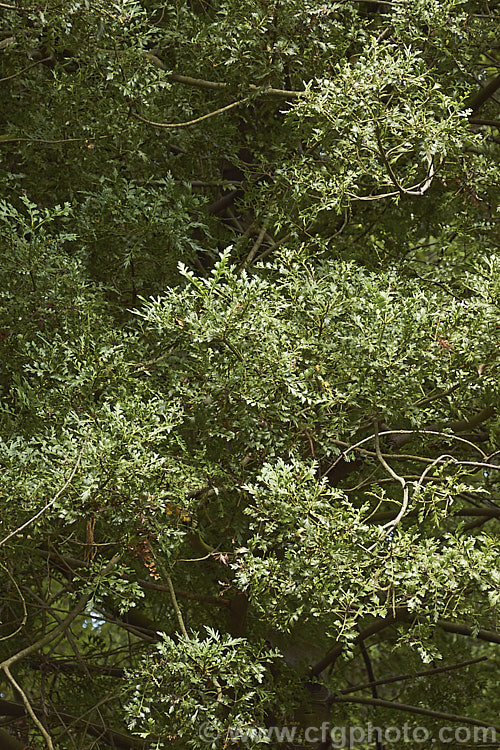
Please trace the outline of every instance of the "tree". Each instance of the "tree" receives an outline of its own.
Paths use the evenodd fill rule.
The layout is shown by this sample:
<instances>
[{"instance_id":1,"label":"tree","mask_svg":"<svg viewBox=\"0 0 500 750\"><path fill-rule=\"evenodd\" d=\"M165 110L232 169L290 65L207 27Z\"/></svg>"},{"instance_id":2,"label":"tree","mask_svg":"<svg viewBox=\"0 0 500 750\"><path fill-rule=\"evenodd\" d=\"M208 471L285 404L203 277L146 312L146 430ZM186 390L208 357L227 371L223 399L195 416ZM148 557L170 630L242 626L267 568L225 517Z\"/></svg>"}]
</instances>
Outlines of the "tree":
<instances>
[{"instance_id":1,"label":"tree","mask_svg":"<svg viewBox=\"0 0 500 750\"><path fill-rule=\"evenodd\" d=\"M498 657L499 381L498 129L498 45L492 5L480 0L306 3L302 0L87 1L28 4L1 3L0 67L4 117L0 141L2 187L1 422L0 566L3 574L0 632L0 745L7 748L184 748L286 746L381 748L403 741L415 747L499 741Z\"/></svg>"}]
</instances>

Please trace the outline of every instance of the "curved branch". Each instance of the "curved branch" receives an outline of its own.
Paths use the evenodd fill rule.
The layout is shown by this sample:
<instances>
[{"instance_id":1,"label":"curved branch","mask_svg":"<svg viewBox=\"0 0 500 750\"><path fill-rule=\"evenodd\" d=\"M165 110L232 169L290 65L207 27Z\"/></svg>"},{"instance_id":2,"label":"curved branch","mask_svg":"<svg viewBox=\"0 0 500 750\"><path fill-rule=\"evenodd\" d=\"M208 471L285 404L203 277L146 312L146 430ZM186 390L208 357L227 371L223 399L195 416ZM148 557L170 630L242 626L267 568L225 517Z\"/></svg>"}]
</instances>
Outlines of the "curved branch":
<instances>
[{"instance_id":1,"label":"curved branch","mask_svg":"<svg viewBox=\"0 0 500 750\"><path fill-rule=\"evenodd\" d=\"M248 101L249 97L242 99L192 120L179 123L159 123L145 118L135 112L131 112L132 116L141 121L152 126L160 128L173 129L187 127L195 124L220 114L244 103Z\"/></svg>"},{"instance_id":2,"label":"curved branch","mask_svg":"<svg viewBox=\"0 0 500 750\"><path fill-rule=\"evenodd\" d=\"M466 106L471 109L474 114L487 100L493 96L500 87L500 74L490 81L487 85L480 89L478 93L470 99Z\"/></svg>"},{"instance_id":3,"label":"curved branch","mask_svg":"<svg viewBox=\"0 0 500 750\"><path fill-rule=\"evenodd\" d=\"M495 408L489 405L471 417L448 423L444 426L453 432L466 432L474 429L495 415ZM391 438L391 442L394 447L400 448L411 440L411 434L405 435L398 434L400 436ZM419 402L415 405L421 406L433 400L449 394L450 390L432 397L429 397ZM424 432L433 430L437 428L437 424L430 424L420 430Z\"/></svg>"},{"instance_id":4,"label":"curved branch","mask_svg":"<svg viewBox=\"0 0 500 750\"><path fill-rule=\"evenodd\" d=\"M378 618L373 622L358 635L354 642L356 644L365 639L393 625L397 622L407 622L412 625L418 618L418 615L409 613L404 607L399 607L395 609L394 613L384 618ZM493 631L482 629L477 630L469 626L444 620L437 620L436 625L445 631L476 638L489 643L500 644L500 632ZM336 660L343 653L344 645L337 643L324 657L311 667L310 673L314 676L318 675L326 668L334 665Z\"/></svg>"},{"instance_id":5,"label":"curved branch","mask_svg":"<svg viewBox=\"0 0 500 750\"><path fill-rule=\"evenodd\" d=\"M377 698L362 697L350 698L343 696L335 696L333 702L340 702L361 704L379 706L385 708L417 714L429 716L434 718L462 724L468 724L492 729L496 732L500 732L500 726L481 720L471 717L428 709L423 707L400 703Z\"/></svg>"},{"instance_id":6,"label":"curved branch","mask_svg":"<svg viewBox=\"0 0 500 750\"><path fill-rule=\"evenodd\" d=\"M52 58L46 57L31 64L27 66L19 71L15 73L0 79L0 83L10 80L20 75L34 67L38 65L48 61Z\"/></svg>"},{"instance_id":7,"label":"curved branch","mask_svg":"<svg viewBox=\"0 0 500 750\"><path fill-rule=\"evenodd\" d=\"M35 521L54 504L63 493L69 485L74 477L79 466L81 459L87 440L86 438L78 454L76 462L69 477L63 486L49 502L39 511L27 521L19 527L7 535L4 539L0 541L0 547L13 537L22 531L33 522Z\"/></svg>"},{"instance_id":8,"label":"curved branch","mask_svg":"<svg viewBox=\"0 0 500 750\"><path fill-rule=\"evenodd\" d=\"M156 67L168 73L167 78L171 81L186 85L204 89L223 91L230 88L228 84L224 82L216 82L168 72L169 70L165 64L154 54L145 52L144 56L148 61ZM304 96L306 92L302 91L276 89L271 87L267 88L250 83L247 87L250 91L259 93L260 95L281 98L289 98L294 99Z\"/></svg>"},{"instance_id":9,"label":"curved branch","mask_svg":"<svg viewBox=\"0 0 500 750\"><path fill-rule=\"evenodd\" d=\"M482 656L476 658L449 665L420 671L413 673L402 674L369 682L363 683L347 688L340 690L341 694L343 695L373 687L416 678L419 677L431 677L444 672L448 672L488 660L488 656Z\"/></svg>"},{"instance_id":10,"label":"curved branch","mask_svg":"<svg viewBox=\"0 0 500 750\"><path fill-rule=\"evenodd\" d=\"M49 633L25 648L4 660L0 665L0 669L10 668L11 665L49 644L69 626L78 615L84 611L87 604L92 597L94 592L91 590L81 596L73 609L63 621ZM100 575L106 575L114 566L121 556L120 554L116 554L102 570Z\"/></svg>"},{"instance_id":11,"label":"curved branch","mask_svg":"<svg viewBox=\"0 0 500 750\"><path fill-rule=\"evenodd\" d=\"M404 478L396 473L383 457L381 451L379 437L378 424L375 420L375 444L377 457L384 468L387 470L391 477L398 481L401 485L403 490L403 499L401 507L398 513L394 519L386 523L383 528L394 530L403 517L408 507L409 499L409 488Z\"/></svg>"},{"instance_id":12,"label":"curved branch","mask_svg":"<svg viewBox=\"0 0 500 750\"><path fill-rule=\"evenodd\" d=\"M500 508L492 507L481 507L477 508L463 508L449 515L452 517L456 516L473 517L479 517L488 520L494 518L500 518ZM396 515L395 511L381 511L365 519L365 523L377 523L382 522L394 517ZM416 517L418 513L417 510L412 510L407 513L407 517Z\"/></svg>"},{"instance_id":13,"label":"curved branch","mask_svg":"<svg viewBox=\"0 0 500 750\"><path fill-rule=\"evenodd\" d=\"M399 182L382 145L379 128L376 125L376 135L379 152L388 174L392 182L401 194L413 196L422 196L430 187L433 181L435 172L433 157L427 154L428 168L427 176L419 183L411 188L404 188Z\"/></svg>"},{"instance_id":14,"label":"curved branch","mask_svg":"<svg viewBox=\"0 0 500 750\"><path fill-rule=\"evenodd\" d=\"M32 707L26 695L19 684L16 681L12 675L7 665L3 665L3 670L7 678L21 697L27 712L44 737L49 750L54 750L53 742L49 734L34 712Z\"/></svg>"},{"instance_id":15,"label":"curved branch","mask_svg":"<svg viewBox=\"0 0 500 750\"><path fill-rule=\"evenodd\" d=\"M435 435L465 443L481 454L481 457L487 459L488 457L486 453L474 443L451 433L446 433L438 431L425 429L426 430L386 430L379 432L379 436L388 435ZM345 458L350 451L355 450L363 455L376 456L375 452L359 448L365 443L375 438L374 433L350 446L346 441L332 440L333 443L346 448L328 468L321 476L325 476L331 472L340 461L345 460ZM400 460L418 460L427 463L433 463L435 459L407 454L380 454L384 457L388 457ZM467 465L476 466L479 468L488 468L499 469L500 466L479 462L461 461L455 458L455 463L462 465ZM495 456L494 452L491 457Z\"/></svg>"}]
</instances>

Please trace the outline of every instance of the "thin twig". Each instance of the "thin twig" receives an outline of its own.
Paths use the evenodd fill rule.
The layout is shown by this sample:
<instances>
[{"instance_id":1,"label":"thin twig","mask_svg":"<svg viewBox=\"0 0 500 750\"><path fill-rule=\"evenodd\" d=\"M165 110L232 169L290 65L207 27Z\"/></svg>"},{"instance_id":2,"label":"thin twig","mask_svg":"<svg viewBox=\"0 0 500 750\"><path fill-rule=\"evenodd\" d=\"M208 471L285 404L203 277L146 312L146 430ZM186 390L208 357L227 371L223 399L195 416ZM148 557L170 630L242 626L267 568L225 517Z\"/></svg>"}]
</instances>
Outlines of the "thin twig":
<instances>
[{"instance_id":1,"label":"thin twig","mask_svg":"<svg viewBox=\"0 0 500 750\"><path fill-rule=\"evenodd\" d=\"M178 589L174 589L176 596L182 597L224 608L229 608L231 604L230 600L218 597L190 592ZM139 580L138 583L142 588L147 588L160 591L170 591L169 587L161 584L155 583L145 580Z\"/></svg>"},{"instance_id":2,"label":"thin twig","mask_svg":"<svg viewBox=\"0 0 500 750\"><path fill-rule=\"evenodd\" d=\"M55 144L75 142L88 142L91 146L93 141L112 138L115 135L104 135L92 137L78 137L58 139L46 139L12 135L0 136L0 144L12 142L29 142L47 144Z\"/></svg>"},{"instance_id":3,"label":"thin twig","mask_svg":"<svg viewBox=\"0 0 500 750\"><path fill-rule=\"evenodd\" d=\"M17 634L23 628L26 623L27 619L27 613L26 602L24 597L15 579L12 575L8 569L4 564L0 562L0 566L5 570L7 574L17 591L21 600L23 608L23 616L22 620L20 624L14 632L6 636L0 637L0 641L8 640Z\"/></svg>"},{"instance_id":4,"label":"thin twig","mask_svg":"<svg viewBox=\"0 0 500 750\"><path fill-rule=\"evenodd\" d=\"M380 445L378 427L378 422L375 420L375 445L377 457L382 465L387 471L393 479L397 480L401 484L403 491L403 499L401 507L396 517L382 526L382 528L389 529L389 533L395 529L403 517L408 507L409 499L409 488L404 478L395 472L382 455ZM373 549L376 545L372 545L369 550Z\"/></svg>"},{"instance_id":5,"label":"thin twig","mask_svg":"<svg viewBox=\"0 0 500 750\"><path fill-rule=\"evenodd\" d=\"M488 656L483 656L450 665L424 670L418 672L398 675L356 685L340 690L341 694L343 695L380 685L390 684L390 683L423 677L431 676L458 669L488 660Z\"/></svg>"},{"instance_id":6,"label":"thin twig","mask_svg":"<svg viewBox=\"0 0 500 750\"><path fill-rule=\"evenodd\" d=\"M51 737L43 725L34 712L32 707L26 695L20 686L13 677L7 665L3 665L3 670L6 676L16 690L20 695L27 711L33 721L38 728L40 730L46 741L47 746L50 750L54 750L54 748Z\"/></svg>"},{"instance_id":7,"label":"thin twig","mask_svg":"<svg viewBox=\"0 0 500 750\"><path fill-rule=\"evenodd\" d=\"M155 560L163 576L167 583L173 605L179 624L180 629L184 638L188 641L190 640L177 599L172 581L163 563L155 556ZM221 701L223 696L221 686L216 677L212 675L211 680L217 692L217 702Z\"/></svg>"},{"instance_id":8,"label":"thin twig","mask_svg":"<svg viewBox=\"0 0 500 750\"><path fill-rule=\"evenodd\" d=\"M37 9L33 7L27 7L17 6L9 4L4 3L0 3L0 7L3 8L10 10L14 10L20 12L33 12Z\"/></svg>"},{"instance_id":9,"label":"thin twig","mask_svg":"<svg viewBox=\"0 0 500 750\"><path fill-rule=\"evenodd\" d=\"M180 629L184 637L189 641L189 636L186 629L183 619L181 611L178 604L175 592L170 576L164 570L164 575L166 579L172 602L179 624Z\"/></svg>"},{"instance_id":10,"label":"thin twig","mask_svg":"<svg viewBox=\"0 0 500 750\"><path fill-rule=\"evenodd\" d=\"M183 618L182 613L178 604L177 599L171 578L166 569L162 561L153 553L156 563L161 573L167 584L168 589L179 625L182 634L186 640L190 640Z\"/></svg>"},{"instance_id":11,"label":"thin twig","mask_svg":"<svg viewBox=\"0 0 500 750\"><path fill-rule=\"evenodd\" d=\"M450 514L450 517L477 517L484 518L487 520L500 518L500 508L492 507L494 508L487 507L471 508L462 508ZM386 511L376 512L376 508L372 514L367 517L364 521L371 523L378 523L389 519L395 515L395 512L391 511ZM408 512L406 517L416 517L418 514L417 510L412 510Z\"/></svg>"},{"instance_id":12,"label":"thin twig","mask_svg":"<svg viewBox=\"0 0 500 750\"><path fill-rule=\"evenodd\" d=\"M359 641L360 648L367 672L370 681L370 688L372 693L372 697L378 698L377 683L375 679L372 663L364 641L361 637ZM375 746L377 750L383 750L383 748L380 737L377 733L375 741ZM358 632L359 630L359 624L358 626Z\"/></svg>"},{"instance_id":13,"label":"thin twig","mask_svg":"<svg viewBox=\"0 0 500 750\"><path fill-rule=\"evenodd\" d=\"M267 228L267 221L264 222L257 238L243 264L243 269L247 268L253 260L256 254L261 246L265 236Z\"/></svg>"},{"instance_id":14,"label":"thin twig","mask_svg":"<svg viewBox=\"0 0 500 750\"><path fill-rule=\"evenodd\" d=\"M475 444L468 440L453 434L432 430L423 429L421 430L385 430L379 432L379 436L400 434L401 435L419 435L417 436L434 435L443 437L465 443L480 453L483 458L487 458L487 454ZM372 434L352 446L348 446L341 456L337 458L335 463L327 470L330 471L341 458L346 456L349 451L356 449L365 443L373 439L376 435ZM397 458L413 458L408 454L399 454ZM348 445L342 441L335 441L338 443ZM430 462L432 459L426 459Z\"/></svg>"},{"instance_id":15,"label":"thin twig","mask_svg":"<svg viewBox=\"0 0 500 750\"><path fill-rule=\"evenodd\" d=\"M373 705L405 712L428 716L461 724L467 724L489 728L494 730L500 733L500 726L481 720L466 716L437 711L419 706L410 705L376 698L363 697L351 698L343 696L336 696L334 702L356 703L367 705Z\"/></svg>"},{"instance_id":16,"label":"thin twig","mask_svg":"<svg viewBox=\"0 0 500 750\"><path fill-rule=\"evenodd\" d=\"M152 64L156 67L168 73L167 77L170 81L186 85L204 89L223 91L229 89L229 84L222 82L216 82L173 73L170 73L168 67L155 55L145 52L144 57ZM267 88L250 83L247 87L250 91L258 93L263 96L267 96L279 98L288 98L292 99L301 97L305 95L306 91L300 91L277 89L270 87Z\"/></svg>"},{"instance_id":17,"label":"thin twig","mask_svg":"<svg viewBox=\"0 0 500 750\"><path fill-rule=\"evenodd\" d=\"M379 152L388 174L391 180L400 193L402 194L414 196L422 196L430 187L434 179L435 171L433 159L431 155L427 154L428 168L427 176L419 183L411 188L406 188L401 185L398 180L386 153L383 148L379 129L376 125L376 136Z\"/></svg>"},{"instance_id":18,"label":"thin twig","mask_svg":"<svg viewBox=\"0 0 500 750\"><path fill-rule=\"evenodd\" d=\"M417 483L416 488L421 488L423 483L426 478L429 471L431 471L434 466L443 462L447 458L453 461L455 460L453 456L449 454L442 454L431 463L431 464L426 467L420 476Z\"/></svg>"},{"instance_id":19,"label":"thin twig","mask_svg":"<svg viewBox=\"0 0 500 750\"><path fill-rule=\"evenodd\" d=\"M350 446L347 442L334 439L330 439L332 443L341 447L347 448L333 463L328 466L321 476L323 477L327 475L331 472L350 450L354 450L363 456L372 457L376 457L375 451L371 451L357 446ZM435 460L428 457L411 454L407 454L401 453L397 454L387 453L381 453L386 458L391 458L400 461L417 461L429 464L433 464ZM453 458L454 463L458 465L466 465L474 466L478 468L487 468L499 470L500 465L479 462L467 461L461 461ZM385 434L385 432L380 432L379 435ZM372 440L373 434L370 438Z\"/></svg>"},{"instance_id":20,"label":"thin twig","mask_svg":"<svg viewBox=\"0 0 500 750\"><path fill-rule=\"evenodd\" d=\"M69 477L63 486L49 502L39 511L27 521L19 527L7 535L0 543L1 546L14 536L18 534L33 522L37 520L40 516L50 508L64 492L71 482L75 475L79 466L83 452L87 442L87 438L86 437L77 457L77 460Z\"/></svg>"},{"instance_id":21,"label":"thin twig","mask_svg":"<svg viewBox=\"0 0 500 750\"><path fill-rule=\"evenodd\" d=\"M227 111L248 101L249 97L242 99L192 120L179 123L159 123L145 118L133 111L131 113L135 118L149 125L160 128L173 129L187 127L198 123Z\"/></svg>"},{"instance_id":22,"label":"thin twig","mask_svg":"<svg viewBox=\"0 0 500 750\"><path fill-rule=\"evenodd\" d=\"M290 238L292 234L290 231L265 250L257 257L255 263L263 260L278 248L279 246Z\"/></svg>"},{"instance_id":23,"label":"thin twig","mask_svg":"<svg viewBox=\"0 0 500 750\"><path fill-rule=\"evenodd\" d=\"M49 633L20 651L5 659L0 665L0 669L8 668L13 664L49 644L68 627L85 608L88 602L92 597L94 592L91 589L81 596L77 603L65 619ZM114 566L120 558L121 554L116 554L102 570L101 575L106 575Z\"/></svg>"},{"instance_id":24,"label":"thin twig","mask_svg":"<svg viewBox=\"0 0 500 750\"><path fill-rule=\"evenodd\" d=\"M0 79L0 83L10 80L20 75L34 67L38 65L48 61L52 58L47 57L33 63L29 65L17 72L13 74Z\"/></svg>"}]
</instances>

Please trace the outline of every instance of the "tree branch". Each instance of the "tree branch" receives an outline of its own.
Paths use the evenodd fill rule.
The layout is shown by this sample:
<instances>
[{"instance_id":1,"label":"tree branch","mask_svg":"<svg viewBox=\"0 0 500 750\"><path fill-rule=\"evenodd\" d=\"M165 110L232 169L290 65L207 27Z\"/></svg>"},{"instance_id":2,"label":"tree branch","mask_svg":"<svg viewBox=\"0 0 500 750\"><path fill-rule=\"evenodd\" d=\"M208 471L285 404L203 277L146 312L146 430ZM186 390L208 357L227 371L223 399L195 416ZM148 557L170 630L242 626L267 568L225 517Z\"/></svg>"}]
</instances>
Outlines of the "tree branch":
<instances>
[{"instance_id":1,"label":"tree branch","mask_svg":"<svg viewBox=\"0 0 500 750\"><path fill-rule=\"evenodd\" d=\"M464 419L451 422L445 427L453 432L466 432L474 429L495 415L495 408L489 405L468 419ZM412 434L398 434L391 437L391 442L395 447L400 448L412 439ZM438 425L434 424L429 424L428 426L421 429L422 433L431 431L437 429ZM425 402L420 402L420 407Z\"/></svg>"},{"instance_id":2,"label":"tree branch","mask_svg":"<svg viewBox=\"0 0 500 750\"><path fill-rule=\"evenodd\" d=\"M442 667L424 670L417 672L397 675L395 676L358 684L340 691L342 695L348 694L376 686L388 684L395 682L408 680L420 677L434 676L441 673L451 671L488 660L488 656L484 656ZM373 697L379 697L374 695Z\"/></svg>"},{"instance_id":3,"label":"tree branch","mask_svg":"<svg viewBox=\"0 0 500 750\"><path fill-rule=\"evenodd\" d=\"M180 589L175 588L175 594L176 596L190 599L224 608L230 608L231 604L230 600L208 595L195 593ZM165 585L151 582L144 580L137 581L142 588L152 589L162 591L170 591L169 587Z\"/></svg>"},{"instance_id":4,"label":"tree branch","mask_svg":"<svg viewBox=\"0 0 500 750\"><path fill-rule=\"evenodd\" d=\"M187 127L198 123L215 116L227 111L248 101L248 97L237 101L206 114L192 120L179 123L159 123L145 118L133 111L131 112L132 116L141 121L154 127L171 129Z\"/></svg>"},{"instance_id":5,"label":"tree branch","mask_svg":"<svg viewBox=\"0 0 500 750\"><path fill-rule=\"evenodd\" d=\"M90 600L94 592L90 591L82 595L73 609L64 620L49 633L25 648L0 663L0 669L10 668L11 665L49 644L68 627L79 614L83 612L89 600ZM120 554L116 554L110 561L101 572L101 575L106 575L114 566L120 557Z\"/></svg>"},{"instance_id":6,"label":"tree branch","mask_svg":"<svg viewBox=\"0 0 500 750\"><path fill-rule=\"evenodd\" d=\"M479 118L470 118L469 120L469 124L480 125L495 127L500 129L500 120L485 119Z\"/></svg>"},{"instance_id":7,"label":"tree branch","mask_svg":"<svg viewBox=\"0 0 500 750\"><path fill-rule=\"evenodd\" d=\"M27 712L44 737L49 750L54 750L54 748L51 737L43 725L34 712L30 703L25 693L16 681L9 670L8 666L3 665L3 670L7 678L11 683L15 690L18 692L22 699Z\"/></svg>"},{"instance_id":8,"label":"tree branch","mask_svg":"<svg viewBox=\"0 0 500 750\"><path fill-rule=\"evenodd\" d=\"M494 78L485 86L478 91L469 101L466 106L471 109L473 113L477 111L489 98L491 98L500 87L500 74Z\"/></svg>"},{"instance_id":9,"label":"tree branch","mask_svg":"<svg viewBox=\"0 0 500 750\"><path fill-rule=\"evenodd\" d=\"M86 720L63 711L57 710L57 717L73 722L83 721L86 730L94 736L103 739L114 748L123 748L123 750L143 750L151 744L149 741L136 738L125 734L116 730L90 723ZM0 698L0 716L6 716L21 717L25 715L25 708L23 704L7 700ZM43 707L34 707L34 713L43 714ZM0 730L0 741L4 740ZM2 743L1 750L7 750ZM22 745L21 750L25 750L26 745ZM18 750L14 745L11 750Z\"/></svg>"},{"instance_id":10,"label":"tree branch","mask_svg":"<svg viewBox=\"0 0 500 750\"><path fill-rule=\"evenodd\" d=\"M370 687L372 693L372 697L376 699L378 698L377 686L377 682L375 679L372 663L367 649L363 639L359 641L360 648L367 672L369 678L371 682ZM383 750L382 745L380 738L377 733L375 744L377 750Z\"/></svg>"},{"instance_id":11,"label":"tree branch","mask_svg":"<svg viewBox=\"0 0 500 750\"><path fill-rule=\"evenodd\" d=\"M144 57L152 64L156 67L168 73L167 78L171 81L186 85L204 89L220 91L228 90L230 88L228 84L224 82L216 82L168 72L168 68L157 56L150 53L144 53ZM270 87L266 88L252 84L248 84L247 89L260 95L279 98L288 98L295 99L304 96L306 92L301 91L277 89Z\"/></svg>"},{"instance_id":12,"label":"tree branch","mask_svg":"<svg viewBox=\"0 0 500 750\"><path fill-rule=\"evenodd\" d=\"M487 519L494 518L500 518L500 508L492 507L480 507L478 508L463 508L450 514L451 516L476 517L482 517ZM366 519L366 523L378 523L383 522L395 517L398 513L395 511L382 511L371 516ZM416 517L418 513L417 509L407 512L406 517Z\"/></svg>"},{"instance_id":13,"label":"tree branch","mask_svg":"<svg viewBox=\"0 0 500 750\"><path fill-rule=\"evenodd\" d=\"M412 624L418 619L418 615L409 613L405 608L399 607L395 609L394 613L385 618L381 618L377 619L373 622L358 635L354 642L356 644L365 639L395 624L395 622L408 622ZM476 638L491 643L500 644L500 632L492 631L484 629L476 629L469 626L440 619L436 623L436 625L447 632L454 633ZM344 646L337 643L324 657L311 667L310 673L314 676L319 675L323 670L329 666L333 666L338 657L342 654Z\"/></svg>"},{"instance_id":14,"label":"tree branch","mask_svg":"<svg viewBox=\"0 0 500 750\"><path fill-rule=\"evenodd\" d=\"M10 80L20 75L34 67L47 61L51 59L50 57L46 57L31 64L27 66L19 71L15 73L0 79L0 83Z\"/></svg>"},{"instance_id":15,"label":"tree branch","mask_svg":"<svg viewBox=\"0 0 500 750\"><path fill-rule=\"evenodd\" d=\"M395 618L391 615L386 618L381 618L376 620L369 626L360 632L355 641L356 644L385 629L392 626L395 622ZM342 653L344 646L338 643L334 648L329 651L324 657L311 667L310 673L314 676L318 675L326 668L334 665L335 661Z\"/></svg>"},{"instance_id":16,"label":"tree branch","mask_svg":"<svg viewBox=\"0 0 500 750\"><path fill-rule=\"evenodd\" d=\"M380 446L378 426L378 422L375 420L375 444L377 457L382 465L387 471L391 477L398 481L401 485L403 490L403 498L401 507L395 518L384 525L384 528L388 528L392 532L400 522L408 508L409 498L409 488L404 478L396 473L383 457L381 451Z\"/></svg>"},{"instance_id":17,"label":"tree branch","mask_svg":"<svg viewBox=\"0 0 500 750\"><path fill-rule=\"evenodd\" d=\"M437 719L483 727L493 729L497 732L500 732L500 726L481 720L466 716L443 712L412 705L395 702L377 698L362 697L352 698L341 696L335 696L332 702L340 702L379 706L385 708L417 714L429 716Z\"/></svg>"},{"instance_id":18,"label":"tree branch","mask_svg":"<svg viewBox=\"0 0 500 750\"><path fill-rule=\"evenodd\" d=\"M2 8L10 10L14 10L20 12L33 12L38 9L34 7L25 7L13 5L12 4L0 3L0 8Z\"/></svg>"},{"instance_id":19,"label":"tree branch","mask_svg":"<svg viewBox=\"0 0 500 750\"><path fill-rule=\"evenodd\" d=\"M33 522L35 521L55 503L69 485L74 477L79 466L81 459L87 440L86 438L78 454L76 462L67 480L63 486L49 502L45 506L26 522L16 529L8 534L4 539L0 541L0 547L13 537L22 531Z\"/></svg>"}]
</instances>

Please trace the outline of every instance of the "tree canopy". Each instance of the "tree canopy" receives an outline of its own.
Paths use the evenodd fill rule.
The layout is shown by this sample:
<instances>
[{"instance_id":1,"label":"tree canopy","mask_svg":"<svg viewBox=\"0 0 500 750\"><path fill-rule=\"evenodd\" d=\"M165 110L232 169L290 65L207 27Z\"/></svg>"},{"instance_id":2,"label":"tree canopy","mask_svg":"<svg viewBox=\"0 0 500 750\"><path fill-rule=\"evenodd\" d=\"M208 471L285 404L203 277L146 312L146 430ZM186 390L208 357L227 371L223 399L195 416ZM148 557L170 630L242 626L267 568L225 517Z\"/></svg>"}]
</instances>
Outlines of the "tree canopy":
<instances>
[{"instance_id":1,"label":"tree canopy","mask_svg":"<svg viewBox=\"0 0 500 750\"><path fill-rule=\"evenodd\" d=\"M388 748L404 725L411 747L498 742L500 439L499 69L498 7L490 0L173 0L46 0L36 3L0 2L0 84L2 92L0 234L0 572L0 747L59 750L259 747Z\"/></svg>"}]
</instances>

